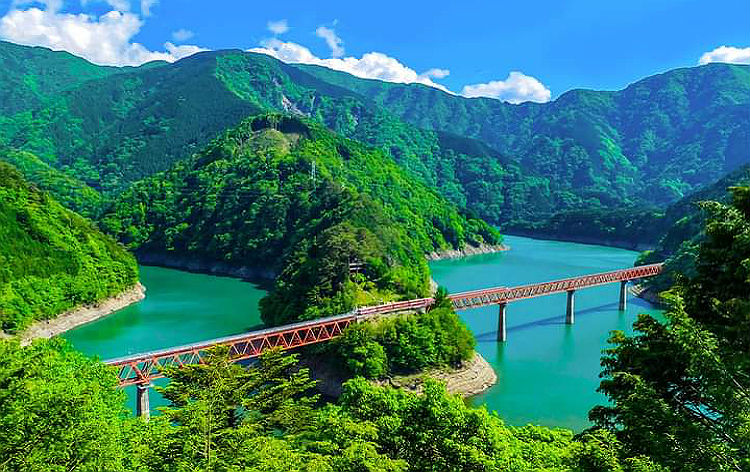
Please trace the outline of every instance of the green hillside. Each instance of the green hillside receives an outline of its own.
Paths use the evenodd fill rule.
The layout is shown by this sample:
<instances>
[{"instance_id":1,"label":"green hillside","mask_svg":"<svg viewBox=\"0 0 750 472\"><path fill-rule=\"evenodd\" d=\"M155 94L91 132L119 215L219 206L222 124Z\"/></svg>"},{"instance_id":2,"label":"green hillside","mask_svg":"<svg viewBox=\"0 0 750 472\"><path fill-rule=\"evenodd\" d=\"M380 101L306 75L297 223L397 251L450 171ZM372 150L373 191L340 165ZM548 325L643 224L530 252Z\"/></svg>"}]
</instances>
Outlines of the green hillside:
<instances>
[{"instance_id":1,"label":"green hillside","mask_svg":"<svg viewBox=\"0 0 750 472\"><path fill-rule=\"evenodd\" d=\"M719 64L676 70L642 80L619 92L570 91L552 103L512 105L489 99L468 99L420 85L395 84L363 79L318 67L286 64L264 55L230 50L201 53L169 65L162 63L83 74L74 79L61 74L57 89L46 88L40 96L24 92L10 107L0 102L0 143L35 153L44 161L77 177L103 193L118 193L134 181L164 170L195 152L227 128L258 112L275 111L303 115L321 122L339 134L380 148L408 171L460 207L490 222L524 225L560 212L640 206L663 208L750 160L750 75L748 67ZM81 59L35 47L32 57L23 56L32 49L0 42L0 50L15 61L6 60L8 74L35 76L41 68Z\"/></svg>"},{"instance_id":2,"label":"green hillside","mask_svg":"<svg viewBox=\"0 0 750 472\"><path fill-rule=\"evenodd\" d=\"M10 163L23 175L25 179L34 184L42 190L47 192L56 200L67 208L87 217L94 217L104 204L100 193L79 180L56 169L46 163L30 152L22 151L0 146L0 160Z\"/></svg>"},{"instance_id":3,"label":"green hillside","mask_svg":"<svg viewBox=\"0 0 750 472\"><path fill-rule=\"evenodd\" d=\"M382 152L336 135L312 121L272 113L251 118L211 143L206 149L166 171L139 182L123 193L102 221L104 227L142 255L185 258L203 262L206 268L238 273L260 267L280 275L270 295L261 303L265 322L273 324L349 311L354 305L427 295L429 275L424 255L430 251L501 241L497 231L481 221L466 218L434 191L410 177ZM362 264L354 273L350 273L350 264Z\"/></svg>"},{"instance_id":4,"label":"green hillside","mask_svg":"<svg viewBox=\"0 0 750 472\"><path fill-rule=\"evenodd\" d=\"M91 303L120 292L136 283L138 275L135 259L112 239L102 234L85 219L63 207L49 196L24 180L20 173L7 163L0 162L0 329L12 332L20 330L35 320L49 319L66 310L84 304Z\"/></svg>"},{"instance_id":5,"label":"green hillside","mask_svg":"<svg viewBox=\"0 0 750 472\"><path fill-rule=\"evenodd\" d=\"M638 81L620 92L574 90L547 104L528 103L512 105L489 99L464 99L426 86L395 84L359 79L346 74L315 66L296 66L318 77L366 97L402 119L421 128L449 132L481 140L500 152L518 159L525 170L549 177L554 190L571 192L590 203L612 204L636 199L659 204L667 203L719 178L750 159L750 67L716 63L699 67L674 70Z\"/></svg>"},{"instance_id":6,"label":"green hillside","mask_svg":"<svg viewBox=\"0 0 750 472\"><path fill-rule=\"evenodd\" d=\"M712 201L724 204L731 203L729 188L750 185L750 164L747 164L707 187L684 198L669 207L660 221L650 229L649 235L658 241L654 250L645 252L640 256L639 263L648 263L666 261L666 271L662 275L648 280L648 285L657 291L666 290L674 284L674 274L679 273L689 276L695 275L694 259L699 246L705 239L705 229L707 214L703 208L703 202Z\"/></svg>"}]
</instances>

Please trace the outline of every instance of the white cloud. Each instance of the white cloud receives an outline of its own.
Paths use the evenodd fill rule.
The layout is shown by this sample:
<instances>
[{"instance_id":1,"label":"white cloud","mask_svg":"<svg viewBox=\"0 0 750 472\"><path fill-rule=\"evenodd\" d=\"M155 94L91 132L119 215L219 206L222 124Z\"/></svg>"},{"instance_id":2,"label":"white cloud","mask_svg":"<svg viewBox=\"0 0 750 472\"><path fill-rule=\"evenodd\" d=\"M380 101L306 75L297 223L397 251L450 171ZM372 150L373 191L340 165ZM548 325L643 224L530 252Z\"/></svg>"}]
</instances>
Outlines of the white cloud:
<instances>
[{"instance_id":1,"label":"white cloud","mask_svg":"<svg viewBox=\"0 0 750 472\"><path fill-rule=\"evenodd\" d=\"M145 17L147 17L151 15L151 7L158 3L158 0L141 0L141 14Z\"/></svg>"},{"instance_id":2,"label":"white cloud","mask_svg":"<svg viewBox=\"0 0 750 472\"><path fill-rule=\"evenodd\" d=\"M130 10L130 0L103 0L107 4L117 11L126 12ZM81 6L85 7L92 3L96 3L101 0L81 0ZM49 5L47 5L47 10L50 10Z\"/></svg>"},{"instance_id":3,"label":"white cloud","mask_svg":"<svg viewBox=\"0 0 750 472\"><path fill-rule=\"evenodd\" d=\"M750 47L743 48L739 48L727 46L721 46L711 51L705 53L700 57L699 62L701 65L714 62L720 62L742 64L750 64Z\"/></svg>"},{"instance_id":4,"label":"white cloud","mask_svg":"<svg viewBox=\"0 0 750 472\"><path fill-rule=\"evenodd\" d=\"M191 31L183 28L175 31L172 33L172 37L175 41L182 42L187 40L193 37L194 33Z\"/></svg>"},{"instance_id":5,"label":"white cloud","mask_svg":"<svg viewBox=\"0 0 750 472\"><path fill-rule=\"evenodd\" d=\"M421 75L425 77L435 77L433 78L441 79L447 77L450 73L451 72L447 69L433 68L422 73Z\"/></svg>"},{"instance_id":6,"label":"white cloud","mask_svg":"<svg viewBox=\"0 0 750 472\"><path fill-rule=\"evenodd\" d=\"M289 29L288 23L286 19L282 19L277 21L267 21L267 29L271 32L276 35L286 33Z\"/></svg>"},{"instance_id":7,"label":"white cloud","mask_svg":"<svg viewBox=\"0 0 750 472\"><path fill-rule=\"evenodd\" d=\"M338 37L333 29L321 26L316 29L316 35L319 37L324 39L331 50L331 55L335 58L340 57L344 55L343 40L339 37Z\"/></svg>"},{"instance_id":8,"label":"white cloud","mask_svg":"<svg viewBox=\"0 0 750 472\"><path fill-rule=\"evenodd\" d=\"M35 7L24 10L13 9L0 19L0 38L19 44L48 47L54 50L64 50L98 64L113 65L136 65L155 60L174 61L205 49L191 45L176 46L171 43L165 43L165 51L151 51L141 44L131 41L143 25L143 20L136 15L128 12L111 11L98 17L86 14L73 14L60 12L49 2L46 11Z\"/></svg>"},{"instance_id":9,"label":"white cloud","mask_svg":"<svg viewBox=\"0 0 750 472\"><path fill-rule=\"evenodd\" d=\"M364 54L361 58L354 57L332 58L325 59L315 56L307 47L291 42L284 42L276 38L266 40L261 43L262 47L250 49L249 51L266 54L288 63L314 64L349 73L358 77L401 83L419 83L447 91L445 87L432 81L428 75L420 74L401 63L396 59L379 52L372 52ZM446 73L449 71L441 70L437 74ZM430 69L434 73L438 69Z\"/></svg>"},{"instance_id":10,"label":"white cloud","mask_svg":"<svg viewBox=\"0 0 750 472\"><path fill-rule=\"evenodd\" d=\"M62 8L63 0L13 0L11 3L11 10L15 9L20 6L23 6L36 3L44 5L47 10L52 11L58 11Z\"/></svg>"},{"instance_id":11,"label":"white cloud","mask_svg":"<svg viewBox=\"0 0 750 472\"><path fill-rule=\"evenodd\" d=\"M533 77L525 75L521 72L513 71L509 75L504 81L492 81L487 83L483 83L464 86L461 94L466 97L485 97L494 98L511 103L518 103L529 101L542 103L547 102L551 99L551 91L542 83L537 79Z\"/></svg>"}]
</instances>

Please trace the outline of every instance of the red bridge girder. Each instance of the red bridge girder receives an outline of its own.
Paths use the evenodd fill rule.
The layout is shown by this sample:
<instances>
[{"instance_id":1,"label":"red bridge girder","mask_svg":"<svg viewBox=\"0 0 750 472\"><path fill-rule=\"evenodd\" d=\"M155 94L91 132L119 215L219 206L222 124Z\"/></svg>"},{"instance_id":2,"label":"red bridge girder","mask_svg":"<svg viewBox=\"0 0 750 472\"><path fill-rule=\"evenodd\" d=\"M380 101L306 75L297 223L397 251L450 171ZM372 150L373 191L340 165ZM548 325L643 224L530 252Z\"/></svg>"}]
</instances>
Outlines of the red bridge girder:
<instances>
[{"instance_id":1,"label":"red bridge girder","mask_svg":"<svg viewBox=\"0 0 750 472\"><path fill-rule=\"evenodd\" d=\"M449 296L455 309L459 310L479 307L489 305L505 303L541 296L613 283L655 276L663 271L663 264L659 263L612 271L575 277L559 280L513 287L500 287L459 293Z\"/></svg>"},{"instance_id":2,"label":"red bridge girder","mask_svg":"<svg viewBox=\"0 0 750 472\"><path fill-rule=\"evenodd\" d=\"M229 347L229 356L234 362L258 357L264 350L275 347L281 347L285 349L315 344L326 341L337 336L357 318L353 313L339 316L267 329L234 336L134 355L105 361L108 364L119 368L118 375L121 386L149 383L153 380L164 376L162 370L166 367L202 363L202 359L208 349L221 345Z\"/></svg>"},{"instance_id":3,"label":"red bridge girder","mask_svg":"<svg viewBox=\"0 0 750 472\"><path fill-rule=\"evenodd\" d=\"M234 362L258 357L265 349L276 347L287 349L320 343L338 336L351 324L374 316L428 308L434 303L434 298L423 298L360 308L348 314L277 327L176 347L108 360L104 362L117 368L121 386L150 383L154 379L163 377L162 369L166 367L200 363L207 350L220 345L229 346L229 356ZM454 308L460 310L507 303L514 301L618 282L628 281L657 275L662 272L663 264L654 264L546 282L513 287L501 287L458 293L449 296Z\"/></svg>"}]
</instances>

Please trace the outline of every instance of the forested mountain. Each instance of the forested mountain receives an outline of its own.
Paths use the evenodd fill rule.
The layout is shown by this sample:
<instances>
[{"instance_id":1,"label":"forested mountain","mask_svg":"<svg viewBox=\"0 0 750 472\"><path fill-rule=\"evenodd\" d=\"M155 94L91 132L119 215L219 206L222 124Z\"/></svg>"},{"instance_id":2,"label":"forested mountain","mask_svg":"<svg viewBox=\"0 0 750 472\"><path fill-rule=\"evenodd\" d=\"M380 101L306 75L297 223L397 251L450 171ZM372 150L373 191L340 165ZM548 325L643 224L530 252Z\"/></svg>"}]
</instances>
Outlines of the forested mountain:
<instances>
[{"instance_id":1,"label":"forested mountain","mask_svg":"<svg viewBox=\"0 0 750 472\"><path fill-rule=\"evenodd\" d=\"M29 152L0 146L0 161L5 161L11 164L29 181L48 193L65 207L75 211L80 214L89 217L94 217L101 208L103 201L101 194L78 179L61 171L56 169Z\"/></svg>"},{"instance_id":2,"label":"forested mountain","mask_svg":"<svg viewBox=\"0 0 750 472\"><path fill-rule=\"evenodd\" d=\"M270 295L261 303L265 322L276 324L295 319L347 312L355 305L403 297L419 297L428 294L428 270L424 255L435 250L459 248L467 244L499 244L499 233L481 220L467 219L437 193L411 177L381 151L335 135L316 122L272 113L251 118L221 136L202 151L166 171L140 181L119 196L110 212L101 220L104 227L141 254L180 257L203 262L209 267L222 263L227 271L261 267L280 275ZM353 274L349 264L359 265Z\"/></svg>"},{"instance_id":3,"label":"forested mountain","mask_svg":"<svg viewBox=\"0 0 750 472\"><path fill-rule=\"evenodd\" d=\"M714 63L699 67L674 70L638 81L620 92L574 90L547 104L528 103L512 105L485 98L467 99L421 85L406 85L359 79L346 74L315 66L297 66L320 78L363 95L397 116L422 128L449 132L481 140L500 152L518 159L525 170L549 177L554 190L569 191L590 203L610 204L636 200L660 204L668 203L750 161L750 66Z\"/></svg>"},{"instance_id":4,"label":"forested mountain","mask_svg":"<svg viewBox=\"0 0 750 472\"><path fill-rule=\"evenodd\" d=\"M0 161L0 329L13 332L23 328L33 321L51 318L63 311L80 305L94 302L118 293L136 284L138 272L134 257L112 239L98 231L93 225L82 217L64 208L52 198L24 180L20 173L8 164Z\"/></svg>"},{"instance_id":5,"label":"forested mountain","mask_svg":"<svg viewBox=\"0 0 750 472\"><path fill-rule=\"evenodd\" d=\"M629 205L662 207L750 160L750 74L747 67L720 64L677 70L643 80L620 92L570 91L552 103L512 105L489 99L468 99L420 85L404 85L362 79L319 67L285 64L268 56L234 50L200 53L172 64L154 63L135 68L108 69L71 79L64 73L83 61L64 53L0 43L6 73L34 77L42 72L60 75L56 88L46 87L38 94L32 86L17 87L12 100L0 99L0 143L35 153L46 162L107 193L119 192L132 182L166 168L205 146L211 139L249 115L270 110L305 115L346 136L381 148L403 167L461 207L493 223L532 222L561 211L601 207L609 209Z\"/></svg>"},{"instance_id":6,"label":"forested mountain","mask_svg":"<svg viewBox=\"0 0 750 472\"><path fill-rule=\"evenodd\" d=\"M705 229L707 215L704 202L710 201L725 203L730 202L731 188L750 185L750 164L747 164L707 187L690 195L671 205L666 211L663 217L659 218L648 230L649 237L657 242L655 249L642 253L638 263L648 263L666 261L666 269L664 273L647 281L647 285L656 291L666 290L673 285L675 273L691 276L695 275L694 259L699 245L705 238Z\"/></svg>"}]
</instances>

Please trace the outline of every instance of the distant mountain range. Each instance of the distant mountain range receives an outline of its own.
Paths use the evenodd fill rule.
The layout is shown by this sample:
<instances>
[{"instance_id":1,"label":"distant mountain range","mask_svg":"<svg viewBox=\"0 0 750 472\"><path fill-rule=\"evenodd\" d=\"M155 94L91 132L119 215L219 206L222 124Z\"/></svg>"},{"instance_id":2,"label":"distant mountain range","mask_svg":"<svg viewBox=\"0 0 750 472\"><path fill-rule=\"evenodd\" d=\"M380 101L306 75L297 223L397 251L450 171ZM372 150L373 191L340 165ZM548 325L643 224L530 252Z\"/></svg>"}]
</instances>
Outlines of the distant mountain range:
<instances>
[{"instance_id":1,"label":"distant mountain range","mask_svg":"<svg viewBox=\"0 0 750 472\"><path fill-rule=\"evenodd\" d=\"M462 210L496 224L535 222L560 212L628 207L662 207L708 184L750 161L750 67L738 65L716 64L676 70L644 79L618 92L574 90L549 103L512 105L491 99L468 99L418 84L405 85L363 79L316 66L286 64L264 55L232 50L200 53L172 64L151 63L135 68L99 67L66 53L0 42L0 144L34 153L44 162L108 196L116 194L135 181L164 170L202 148L215 136L248 116L269 111L297 114L319 121L337 133L380 148L413 176L433 187Z\"/></svg>"}]
</instances>

